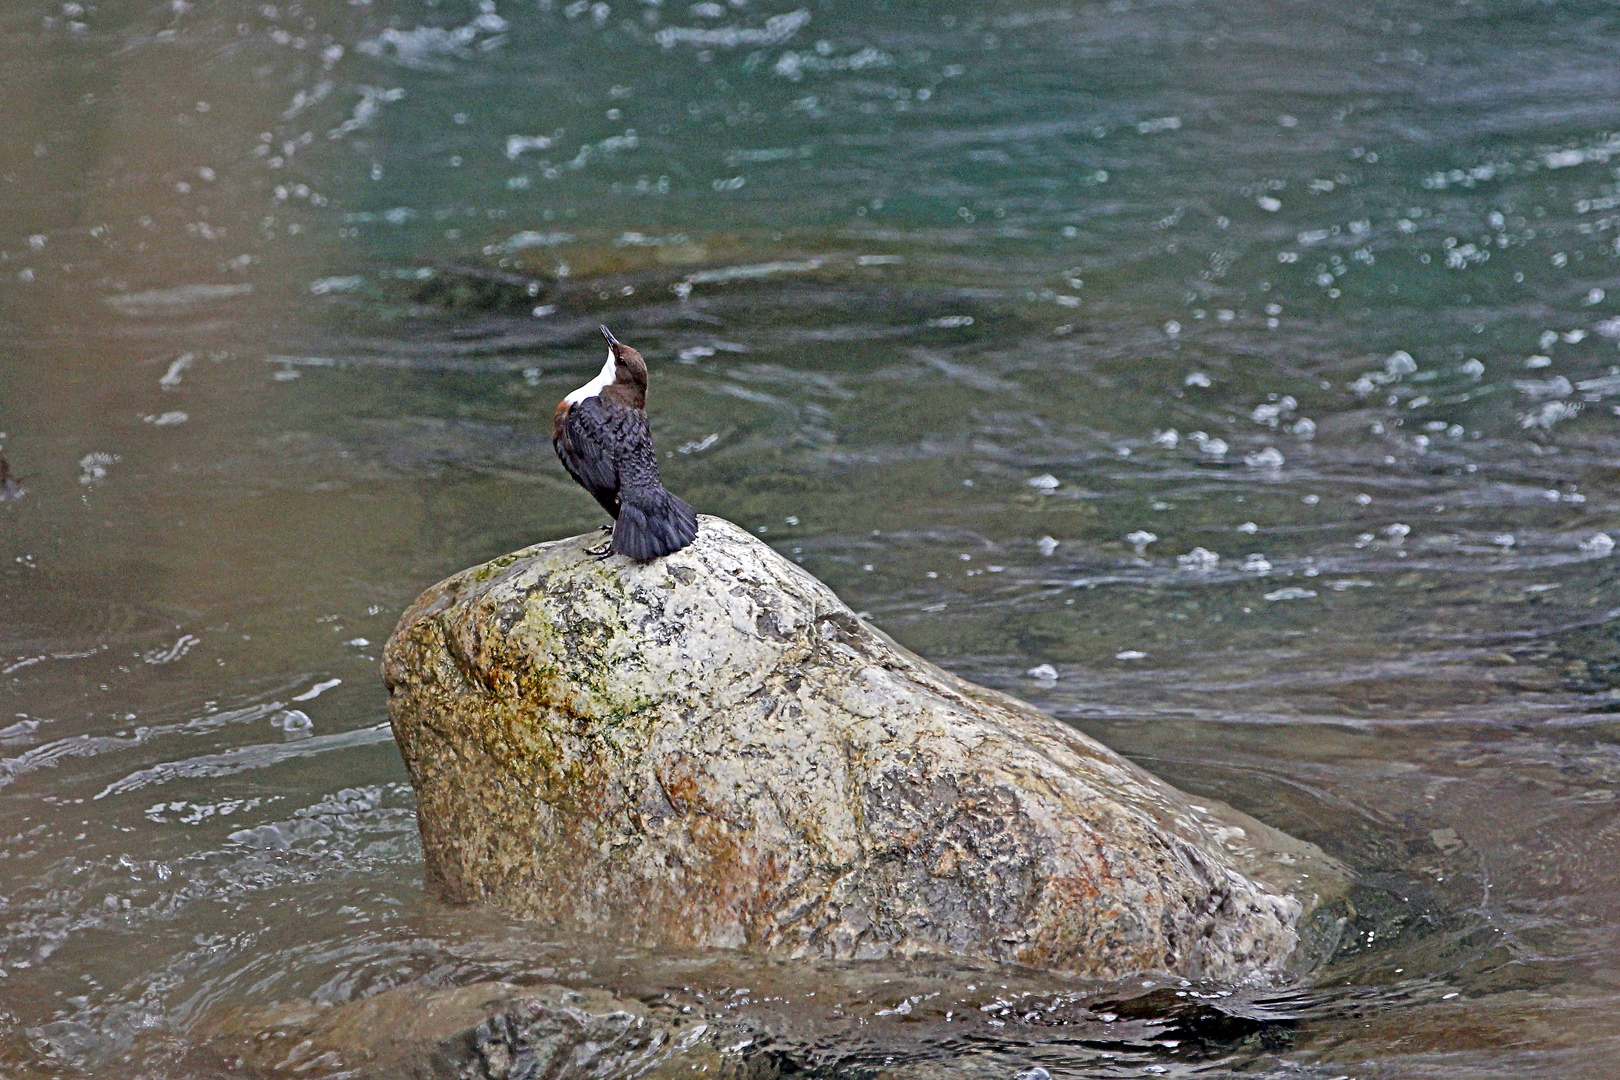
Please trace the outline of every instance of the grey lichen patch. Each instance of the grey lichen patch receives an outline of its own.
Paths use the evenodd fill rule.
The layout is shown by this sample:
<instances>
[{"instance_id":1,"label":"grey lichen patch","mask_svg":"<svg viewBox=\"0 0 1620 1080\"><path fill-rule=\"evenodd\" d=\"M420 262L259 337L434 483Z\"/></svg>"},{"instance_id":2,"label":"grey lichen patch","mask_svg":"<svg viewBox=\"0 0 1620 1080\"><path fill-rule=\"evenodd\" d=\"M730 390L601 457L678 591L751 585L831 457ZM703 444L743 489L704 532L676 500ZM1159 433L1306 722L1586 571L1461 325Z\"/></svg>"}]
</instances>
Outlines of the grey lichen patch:
<instances>
[{"instance_id":1,"label":"grey lichen patch","mask_svg":"<svg viewBox=\"0 0 1620 1080\"><path fill-rule=\"evenodd\" d=\"M458 575L423 594L401 620L384 653L392 721L416 790L429 879L450 900L483 901L569 929L679 947L738 946L786 956L855 957L957 954L1107 978L1149 969L1236 980L1278 969L1295 945L1302 911L1335 881L1321 853L1208 800L1195 802L1079 733L1011 697L963 682L906 651L857 618L823 585L733 524L705 517L693 546L647 565L585 555L595 535L542 544Z\"/></svg>"}]
</instances>

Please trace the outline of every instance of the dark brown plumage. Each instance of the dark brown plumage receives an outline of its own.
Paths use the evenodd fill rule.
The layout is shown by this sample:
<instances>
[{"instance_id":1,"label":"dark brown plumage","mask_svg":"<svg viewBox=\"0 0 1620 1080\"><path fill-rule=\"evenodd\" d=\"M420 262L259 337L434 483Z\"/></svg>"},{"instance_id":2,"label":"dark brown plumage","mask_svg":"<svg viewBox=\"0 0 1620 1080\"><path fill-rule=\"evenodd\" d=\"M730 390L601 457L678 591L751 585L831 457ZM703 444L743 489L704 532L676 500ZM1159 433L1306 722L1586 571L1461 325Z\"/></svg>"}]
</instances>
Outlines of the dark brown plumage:
<instances>
[{"instance_id":1,"label":"dark brown plumage","mask_svg":"<svg viewBox=\"0 0 1620 1080\"><path fill-rule=\"evenodd\" d=\"M638 351L616 340L604 325L601 330L609 345L608 360L597 377L566 396L557 406L554 420L553 445L565 469L615 519L608 551L644 561L672 553L690 544L696 535L697 523L694 508L662 486L645 407L648 368Z\"/></svg>"}]
</instances>

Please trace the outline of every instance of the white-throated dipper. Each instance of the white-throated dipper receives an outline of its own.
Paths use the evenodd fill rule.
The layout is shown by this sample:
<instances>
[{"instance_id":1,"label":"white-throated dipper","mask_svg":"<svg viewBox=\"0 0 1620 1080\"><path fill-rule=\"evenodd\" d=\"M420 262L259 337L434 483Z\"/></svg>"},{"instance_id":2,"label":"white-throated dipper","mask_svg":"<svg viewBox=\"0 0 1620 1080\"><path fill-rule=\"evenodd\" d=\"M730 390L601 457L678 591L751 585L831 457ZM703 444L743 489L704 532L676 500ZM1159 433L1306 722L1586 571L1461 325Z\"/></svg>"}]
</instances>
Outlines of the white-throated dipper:
<instances>
[{"instance_id":1,"label":"white-throated dipper","mask_svg":"<svg viewBox=\"0 0 1620 1080\"><path fill-rule=\"evenodd\" d=\"M645 406L648 372L640 352L618 341L604 325L600 329L608 344L608 358L598 375L560 401L555 412L553 446L566 471L615 519L609 544L591 553L604 557L616 553L644 562L679 550L692 543L697 531L696 513L690 505L667 490L661 482Z\"/></svg>"}]
</instances>

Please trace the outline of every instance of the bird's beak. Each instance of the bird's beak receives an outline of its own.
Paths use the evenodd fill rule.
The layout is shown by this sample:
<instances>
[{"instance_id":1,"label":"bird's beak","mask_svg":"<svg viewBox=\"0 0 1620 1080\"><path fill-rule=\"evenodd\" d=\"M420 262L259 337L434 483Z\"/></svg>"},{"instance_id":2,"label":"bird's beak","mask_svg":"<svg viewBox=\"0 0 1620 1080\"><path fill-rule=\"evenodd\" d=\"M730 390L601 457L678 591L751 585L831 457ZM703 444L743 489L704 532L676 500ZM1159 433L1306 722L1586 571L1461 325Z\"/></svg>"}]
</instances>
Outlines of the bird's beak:
<instances>
[{"instance_id":1,"label":"bird's beak","mask_svg":"<svg viewBox=\"0 0 1620 1080\"><path fill-rule=\"evenodd\" d=\"M617 340L608 328L603 324L600 328L602 334L610 345L614 345L618 344Z\"/></svg>"}]
</instances>

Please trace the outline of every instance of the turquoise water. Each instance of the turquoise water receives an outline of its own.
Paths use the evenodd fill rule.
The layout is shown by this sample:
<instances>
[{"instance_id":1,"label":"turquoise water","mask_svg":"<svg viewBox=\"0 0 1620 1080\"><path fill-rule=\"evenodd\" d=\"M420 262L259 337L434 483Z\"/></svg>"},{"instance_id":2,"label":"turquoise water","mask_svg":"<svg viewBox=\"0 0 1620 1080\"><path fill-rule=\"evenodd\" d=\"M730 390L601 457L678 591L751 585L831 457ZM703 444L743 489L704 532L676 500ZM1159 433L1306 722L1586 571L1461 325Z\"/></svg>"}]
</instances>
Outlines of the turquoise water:
<instances>
[{"instance_id":1,"label":"turquoise water","mask_svg":"<svg viewBox=\"0 0 1620 1080\"><path fill-rule=\"evenodd\" d=\"M599 321L647 354L666 480L697 506L753 529L910 647L964 675L1033 700L1192 792L1221 798L1339 857L1357 877L1345 931L1300 981L1213 1020L1175 997L1145 999L1120 1038L1038 979L1044 1017L949 1028L943 1012L1003 1016L979 982L948 972L904 973L934 999L900 1024L897 973L849 973L838 1022L798 1001L780 1037L821 1075L928 1070L1002 1076L1037 1063L1056 1076L1608 1077L1615 1045L1620 559L1620 13L1603 4L1238 4L318 3L23 3L6 9L0 109L0 448L16 479L0 489L0 1061L23 1075L211 1076L226 1066L194 1036L215 1009L243 1002L349 999L395 985L506 977L587 981L724 1012L736 986L769 983L780 998L826 978L600 951L440 912L423 898L408 784L387 732L375 656L400 610L425 586L462 566L600 522L549 450L550 408L599 367Z\"/></svg>"}]
</instances>

